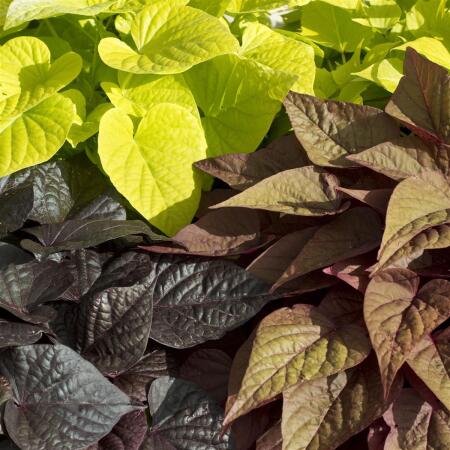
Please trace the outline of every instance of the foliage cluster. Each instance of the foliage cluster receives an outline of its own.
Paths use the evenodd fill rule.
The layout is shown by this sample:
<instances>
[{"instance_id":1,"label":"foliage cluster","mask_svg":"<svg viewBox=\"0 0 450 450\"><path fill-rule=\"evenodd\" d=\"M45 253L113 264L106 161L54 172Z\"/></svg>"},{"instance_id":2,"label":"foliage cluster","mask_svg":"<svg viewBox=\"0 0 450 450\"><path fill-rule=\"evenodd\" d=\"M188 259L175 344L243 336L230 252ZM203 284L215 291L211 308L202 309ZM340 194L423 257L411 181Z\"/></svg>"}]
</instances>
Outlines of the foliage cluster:
<instances>
[{"instance_id":1,"label":"foliage cluster","mask_svg":"<svg viewBox=\"0 0 450 450\"><path fill-rule=\"evenodd\" d=\"M449 9L443 0L291 0L153 0L0 0L0 450L352 450L447 450L450 446L450 168L450 106Z\"/></svg>"}]
</instances>

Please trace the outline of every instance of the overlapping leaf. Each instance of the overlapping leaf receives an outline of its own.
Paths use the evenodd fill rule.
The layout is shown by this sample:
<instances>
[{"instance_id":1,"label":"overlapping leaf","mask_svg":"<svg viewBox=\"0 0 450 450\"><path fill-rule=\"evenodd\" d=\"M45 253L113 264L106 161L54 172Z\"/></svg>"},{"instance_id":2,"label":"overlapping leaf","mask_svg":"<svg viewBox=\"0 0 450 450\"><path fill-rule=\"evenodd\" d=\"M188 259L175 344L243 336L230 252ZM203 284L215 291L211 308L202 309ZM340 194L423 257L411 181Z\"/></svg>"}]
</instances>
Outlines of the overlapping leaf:
<instances>
[{"instance_id":1,"label":"overlapping leaf","mask_svg":"<svg viewBox=\"0 0 450 450\"><path fill-rule=\"evenodd\" d=\"M388 392L399 369L422 339L450 316L450 302L448 298L450 283L445 280L433 280L427 283L419 290L419 277L414 273L406 269L388 269L375 276L368 285L365 295L364 308L365 321L368 328L373 346L377 355L385 391Z\"/></svg>"},{"instance_id":2,"label":"overlapping leaf","mask_svg":"<svg viewBox=\"0 0 450 450\"><path fill-rule=\"evenodd\" d=\"M131 25L131 34L133 38L136 50L117 38L106 38L101 41L99 47L100 56L107 65L119 70L140 74L174 74L183 72L195 65L223 54L235 52L238 46L238 42L225 26L216 19L200 10L186 6L184 0L170 0L163 2L157 2L142 9L136 16Z\"/></svg>"},{"instance_id":3,"label":"overlapping leaf","mask_svg":"<svg viewBox=\"0 0 450 450\"><path fill-rule=\"evenodd\" d=\"M363 327L355 324L340 326L325 316L318 310L308 305L298 305L291 309L282 308L267 316L258 327L249 362L239 393L224 422L228 424L240 416L265 403L272 400L283 391L296 384L334 374L356 365L366 358L371 349Z\"/></svg>"},{"instance_id":4,"label":"overlapping leaf","mask_svg":"<svg viewBox=\"0 0 450 450\"><path fill-rule=\"evenodd\" d=\"M353 165L345 156L357 153L381 143L399 136L399 130L394 120L380 110L374 108L347 103L332 101L325 101L318 98L306 95L291 93L284 102L295 132L298 139L305 149L311 161L318 165L327 166L347 167Z\"/></svg>"},{"instance_id":5,"label":"overlapping leaf","mask_svg":"<svg viewBox=\"0 0 450 450\"><path fill-rule=\"evenodd\" d=\"M33 448L43 450L49 448L58 448L62 441L67 449L77 449L94 443L109 432L122 415L134 409L128 397L108 381L90 364L69 348L61 345L33 345L3 351L0 366L1 373L13 384L13 400L7 401L5 419L6 429L14 441L22 448ZM90 426L80 428L78 424L89 420Z\"/></svg>"},{"instance_id":6,"label":"overlapping leaf","mask_svg":"<svg viewBox=\"0 0 450 450\"><path fill-rule=\"evenodd\" d=\"M150 412L153 418L153 426L146 438L146 449L177 448L185 450L200 450L208 447L220 450L233 449L234 447L230 432L221 433L223 413L219 407L208 396L205 392L190 382L168 377L163 377L156 380L150 387L149 398Z\"/></svg>"}]
</instances>

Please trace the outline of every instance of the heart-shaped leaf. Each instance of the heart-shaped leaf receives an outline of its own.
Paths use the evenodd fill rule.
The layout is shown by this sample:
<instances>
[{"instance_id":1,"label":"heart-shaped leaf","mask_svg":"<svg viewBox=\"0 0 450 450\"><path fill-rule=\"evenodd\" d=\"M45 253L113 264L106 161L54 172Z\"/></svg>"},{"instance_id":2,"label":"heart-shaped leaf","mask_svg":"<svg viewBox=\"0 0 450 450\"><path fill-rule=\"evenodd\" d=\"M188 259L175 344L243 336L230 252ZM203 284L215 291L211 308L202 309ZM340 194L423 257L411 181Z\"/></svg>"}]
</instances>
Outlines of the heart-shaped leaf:
<instances>
[{"instance_id":1,"label":"heart-shaped leaf","mask_svg":"<svg viewBox=\"0 0 450 450\"><path fill-rule=\"evenodd\" d=\"M85 447L96 442L110 431L121 416L135 409L130 403L129 398L109 382L90 364L69 348L61 345L32 345L3 351L0 363L0 371L13 385L13 400L7 401L4 420L8 434L21 448L41 450L60 447L62 441L67 449L77 449Z\"/></svg>"},{"instance_id":2,"label":"heart-shaped leaf","mask_svg":"<svg viewBox=\"0 0 450 450\"><path fill-rule=\"evenodd\" d=\"M168 255L151 255L151 272L149 276L153 282L151 289L153 300L153 323L151 331L151 338L165 345L176 348L184 348L193 346L208 340L220 338L228 331L240 325L256 314L266 303L275 297L268 294L269 286L230 261L189 257L191 258Z\"/></svg>"},{"instance_id":3,"label":"heart-shaped leaf","mask_svg":"<svg viewBox=\"0 0 450 450\"><path fill-rule=\"evenodd\" d=\"M80 310L77 322L77 342L76 349L102 372L110 376L115 376L126 371L139 361L145 351L152 324L152 301L151 278L144 278L139 283L125 287L110 287L106 290L85 295L80 302Z\"/></svg>"},{"instance_id":4,"label":"heart-shaped leaf","mask_svg":"<svg viewBox=\"0 0 450 450\"><path fill-rule=\"evenodd\" d=\"M238 42L223 23L216 18L200 10L186 6L183 0L168 0L164 2L157 2L142 9L136 16L131 24L131 33L136 49L132 48L119 39L109 37L101 40L99 47L99 54L105 64L122 71L140 74L174 74L183 72L195 65L223 54L235 52L238 48Z\"/></svg>"},{"instance_id":5,"label":"heart-shaped leaf","mask_svg":"<svg viewBox=\"0 0 450 450\"><path fill-rule=\"evenodd\" d=\"M226 416L225 423L228 424L240 416L272 400L283 391L296 384L334 374L356 365L366 358L370 351L370 344L363 327L356 324L338 324L329 319L311 305L297 305L292 308L282 308L265 317L258 327L248 366L237 398Z\"/></svg>"},{"instance_id":6,"label":"heart-shaped leaf","mask_svg":"<svg viewBox=\"0 0 450 450\"><path fill-rule=\"evenodd\" d=\"M430 333L450 316L450 282L445 280L433 280L427 283L419 290L420 279L415 273L405 269L388 269L376 275L371 281L366 290L364 304L364 316L373 346L377 355L382 376L383 383L386 393L388 392L397 372L419 342L426 335Z\"/></svg>"},{"instance_id":7,"label":"heart-shaped leaf","mask_svg":"<svg viewBox=\"0 0 450 450\"><path fill-rule=\"evenodd\" d=\"M154 381L151 386L148 399L150 407L150 412L153 418L153 426L146 439L149 441L146 448L155 450L165 448L185 450L200 450L208 448L213 448L219 450L230 450L234 448L229 431L221 433L223 417L223 412L209 397L206 393L194 384L186 381L168 377L163 377Z\"/></svg>"},{"instance_id":8,"label":"heart-shaped leaf","mask_svg":"<svg viewBox=\"0 0 450 450\"><path fill-rule=\"evenodd\" d=\"M72 52L65 54L51 64L50 59L50 51L43 41L34 37L21 36L10 40L0 48L0 59L5 62L0 70L0 91L3 95L0 104L0 145L1 151L0 176L7 175L23 168L46 161L54 155L64 143L75 117L75 107L71 100L57 92L69 83L79 74L82 65L81 56Z\"/></svg>"}]
</instances>

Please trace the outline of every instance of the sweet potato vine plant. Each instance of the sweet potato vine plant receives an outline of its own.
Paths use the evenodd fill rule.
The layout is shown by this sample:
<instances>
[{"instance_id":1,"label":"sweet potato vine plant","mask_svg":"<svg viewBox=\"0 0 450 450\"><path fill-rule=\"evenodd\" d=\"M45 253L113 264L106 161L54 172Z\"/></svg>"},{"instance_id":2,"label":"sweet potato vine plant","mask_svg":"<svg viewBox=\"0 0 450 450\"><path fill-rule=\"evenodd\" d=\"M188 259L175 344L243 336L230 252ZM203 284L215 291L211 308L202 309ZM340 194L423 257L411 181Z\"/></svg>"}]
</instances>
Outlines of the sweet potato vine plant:
<instances>
[{"instance_id":1,"label":"sweet potato vine plant","mask_svg":"<svg viewBox=\"0 0 450 450\"><path fill-rule=\"evenodd\" d=\"M196 167L224 182L206 196L196 222L183 228L170 240L157 235L133 213L104 176L81 154L73 158L46 162L1 179L0 197L2 243L0 247L0 448L10 449L245 450L321 450L367 448L374 450L443 450L449 448L449 338L450 294L449 227L450 77L447 70L408 49L404 76L385 111L291 92L284 102L295 133L281 138L253 154L231 154L199 161Z\"/></svg>"}]
</instances>

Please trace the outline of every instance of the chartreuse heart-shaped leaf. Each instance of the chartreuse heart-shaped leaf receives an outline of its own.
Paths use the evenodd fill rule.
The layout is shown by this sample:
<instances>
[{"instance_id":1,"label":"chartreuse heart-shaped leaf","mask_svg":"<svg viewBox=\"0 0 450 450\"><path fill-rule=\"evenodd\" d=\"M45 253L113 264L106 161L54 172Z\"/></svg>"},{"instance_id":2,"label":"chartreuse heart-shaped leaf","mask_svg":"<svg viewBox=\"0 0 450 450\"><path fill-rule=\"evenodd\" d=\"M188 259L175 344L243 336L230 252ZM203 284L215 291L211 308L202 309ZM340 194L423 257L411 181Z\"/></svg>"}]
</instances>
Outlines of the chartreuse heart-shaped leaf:
<instances>
[{"instance_id":1,"label":"chartreuse heart-shaped leaf","mask_svg":"<svg viewBox=\"0 0 450 450\"><path fill-rule=\"evenodd\" d=\"M218 17L222 16L230 3L231 0L190 0L188 5L200 9L214 16Z\"/></svg>"},{"instance_id":2,"label":"chartreuse heart-shaped leaf","mask_svg":"<svg viewBox=\"0 0 450 450\"><path fill-rule=\"evenodd\" d=\"M383 389L375 357L369 357L363 363L352 369L327 377L319 378L294 386L283 393L282 433L283 437L283 450L327 450L338 447L342 443L365 428L385 412L401 387L401 382L396 383L395 389L387 400L383 400Z\"/></svg>"},{"instance_id":3,"label":"chartreuse heart-shaped leaf","mask_svg":"<svg viewBox=\"0 0 450 450\"><path fill-rule=\"evenodd\" d=\"M341 7L340 2L334 2L338 5L336 6L320 1L312 1L302 9L302 35L321 45L330 47L342 53L354 51L363 40L370 38L373 32L370 28L353 21L352 12Z\"/></svg>"},{"instance_id":4,"label":"chartreuse heart-shaped leaf","mask_svg":"<svg viewBox=\"0 0 450 450\"><path fill-rule=\"evenodd\" d=\"M270 401L287 389L299 383L335 374L356 365L366 358L370 351L370 344L363 327L355 323L349 324L336 323L324 316L318 309L308 305L297 305L292 308L282 308L266 316L258 326L248 366L236 400L228 412L224 423L229 424L240 416Z\"/></svg>"},{"instance_id":5,"label":"chartreuse heart-shaped leaf","mask_svg":"<svg viewBox=\"0 0 450 450\"><path fill-rule=\"evenodd\" d=\"M300 168L286 170L265 179L225 201L214 206L214 208L227 207L241 207L266 210L290 214L310 216L319 216L337 213L341 202L341 195L336 189L340 181L333 175L320 168L313 166L308 166Z\"/></svg>"},{"instance_id":6,"label":"chartreuse heart-shaped leaf","mask_svg":"<svg viewBox=\"0 0 450 450\"><path fill-rule=\"evenodd\" d=\"M141 74L174 74L183 72L195 65L220 55L236 52L238 48L238 42L223 23L216 18L200 10L185 5L185 0L168 0L156 2L142 9L136 16L131 25L131 35L136 46L136 50L117 38L105 38L100 41L99 48L99 53L105 64L119 70Z\"/></svg>"},{"instance_id":7,"label":"chartreuse heart-shaped leaf","mask_svg":"<svg viewBox=\"0 0 450 450\"><path fill-rule=\"evenodd\" d=\"M3 352L0 362L0 371L10 382L13 388L13 398L7 402L5 412L5 424L9 435L20 448L45 450L51 448L61 448L61 442L66 449L80 449L95 443L109 432L123 415L135 409L130 403L130 399L116 387L103 377L97 369L69 348L62 345L54 345L43 344L10 349Z\"/></svg>"},{"instance_id":8,"label":"chartreuse heart-shaped leaf","mask_svg":"<svg viewBox=\"0 0 450 450\"><path fill-rule=\"evenodd\" d=\"M448 295L450 291L450 282L445 280L432 280L418 290L420 279L415 273L405 269L388 269L373 277L366 290L364 304L364 316L374 349L377 355L384 387L387 394L398 371L414 348L424 336L430 333L450 316L450 301Z\"/></svg>"},{"instance_id":9,"label":"chartreuse heart-shaped leaf","mask_svg":"<svg viewBox=\"0 0 450 450\"><path fill-rule=\"evenodd\" d=\"M441 172L425 171L413 177L408 178L399 183L394 190L389 202L386 219L386 225L380 249L378 255L378 264L373 268L375 272L384 268L392 266L399 267L407 267L408 263L420 256L425 249L447 248L450 244L450 186L448 179Z\"/></svg>"},{"instance_id":10,"label":"chartreuse heart-shaped leaf","mask_svg":"<svg viewBox=\"0 0 450 450\"><path fill-rule=\"evenodd\" d=\"M167 234L172 235L191 221L199 203L201 190L201 182L199 174L195 173L192 164L206 156L206 144L203 131L197 117L192 114L190 110L175 104L162 103L152 107L141 121L135 132L131 118L119 109L110 110L103 117L100 124L99 141L99 155L104 169L119 192L126 197L133 207L154 225Z\"/></svg>"},{"instance_id":11,"label":"chartreuse heart-shaped leaf","mask_svg":"<svg viewBox=\"0 0 450 450\"><path fill-rule=\"evenodd\" d=\"M444 405L450 410L450 329L449 328L433 336L425 336L414 348L407 360L408 364L416 374L429 388Z\"/></svg>"},{"instance_id":12,"label":"chartreuse heart-shaped leaf","mask_svg":"<svg viewBox=\"0 0 450 450\"><path fill-rule=\"evenodd\" d=\"M217 156L227 153L243 152L248 153L256 149L269 129L275 115L279 111L282 101L297 78L284 72L277 71L253 61L234 55L224 55L196 66L184 74L186 80L201 111L203 128L207 139L209 156Z\"/></svg>"},{"instance_id":13,"label":"chartreuse heart-shaped leaf","mask_svg":"<svg viewBox=\"0 0 450 450\"><path fill-rule=\"evenodd\" d=\"M314 51L312 47L300 41L292 39L274 31L266 26L256 22L252 22L247 25L243 34L240 54L272 68L296 76L297 80L292 87L291 90L310 94L314 93L313 89L315 73Z\"/></svg>"},{"instance_id":14,"label":"chartreuse heart-shaped leaf","mask_svg":"<svg viewBox=\"0 0 450 450\"><path fill-rule=\"evenodd\" d=\"M86 16L93 16L106 11L120 0L54 0L50 1L46 0L13 0L10 5L6 16L5 29L16 27L29 21L54 17L64 14L74 14Z\"/></svg>"},{"instance_id":15,"label":"chartreuse heart-shaped leaf","mask_svg":"<svg viewBox=\"0 0 450 450\"><path fill-rule=\"evenodd\" d=\"M108 82L102 83L102 87L112 104L127 114L138 117L144 117L148 110L159 103L172 103L184 107L190 111L194 116L199 117L197 105L193 96L182 76L178 75L169 76L151 75L139 75L123 72L118 72L118 83Z\"/></svg>"},{"instance_id":16,"label":"chartreuse heart-shaped leaf","mask_svg":"<svg viewBox=\"0 0 450 450\"><path fill-rule=\"evenodd\" d=\"M233 13L244 13L260 11L266 11L278 8L284 6L299 6L304 5L310 2L312 0L244 0L231 0L228 5L227 10Z\"/></svg>"},{"instance_id":17,"label":"chartreuse heart-shaped leaf","mask_svg":"<svg viewBox=\"0 0 450 450\"><path fill-rule=\"evenodd\" d=\"M75 106L70 99L56 93L73 80L81 71L81 59L76 53L68 52L52 63L49 49L41 40L31 37L19 37L10 40L0 48L0 58L2 62L0 70L0 175L5 175L47 160L63 145L75 117Z\"/></svg>"}]
</instances>

